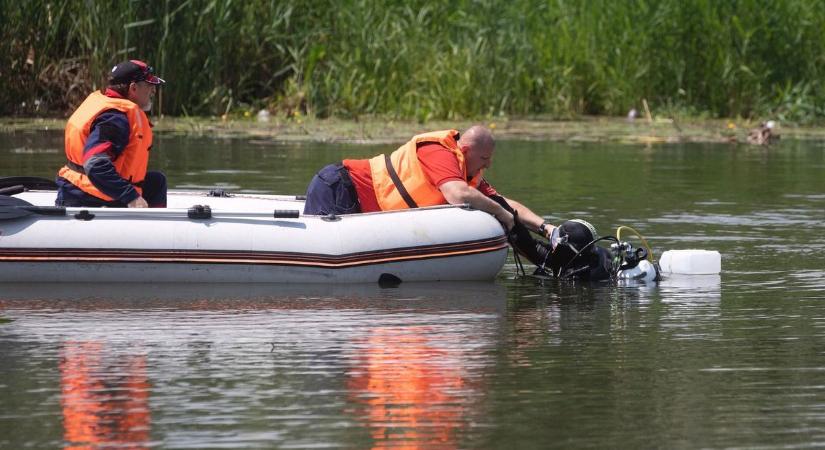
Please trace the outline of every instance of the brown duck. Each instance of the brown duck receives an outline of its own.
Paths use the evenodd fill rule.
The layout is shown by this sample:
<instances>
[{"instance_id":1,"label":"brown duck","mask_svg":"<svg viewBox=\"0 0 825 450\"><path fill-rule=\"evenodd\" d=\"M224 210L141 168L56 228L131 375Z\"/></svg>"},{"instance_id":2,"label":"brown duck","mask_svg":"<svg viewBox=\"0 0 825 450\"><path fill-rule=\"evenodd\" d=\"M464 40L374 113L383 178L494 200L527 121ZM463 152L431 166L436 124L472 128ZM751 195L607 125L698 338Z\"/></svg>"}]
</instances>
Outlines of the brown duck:
<instances>
[{"instance_id":1,"label":"brown duck","mask_svg":"<svg viewBox=\"0 0 825 450\"><path fill-rule=\"evenodd\" d=\"M768 145L779 139L779 135L775 131L775 121L767 121L761 123L759 126L749 131L747 137L747 142L756 145Z\"/></svg>"}]
</instances>

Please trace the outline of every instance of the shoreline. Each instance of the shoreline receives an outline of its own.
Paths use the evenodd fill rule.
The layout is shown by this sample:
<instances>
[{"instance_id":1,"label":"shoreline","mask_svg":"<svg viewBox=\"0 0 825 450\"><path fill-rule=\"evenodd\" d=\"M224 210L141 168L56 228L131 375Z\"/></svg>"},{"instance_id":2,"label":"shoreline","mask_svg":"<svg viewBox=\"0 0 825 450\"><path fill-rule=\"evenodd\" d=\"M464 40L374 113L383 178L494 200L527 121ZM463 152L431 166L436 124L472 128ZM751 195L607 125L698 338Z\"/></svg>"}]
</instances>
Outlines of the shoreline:
<instances>
[{"instance_id":1,"label":"shoreline","mask_svg":"<svg viewBox=\"0 0 825 450\"><path fill-rule=\"evenodd\" d=\"M433 121L422 123L374 117L350 120L332 118L320 119L308 117L272 118L267 122L260 122L253 118L211 118L171 117L153 118L155 133L213 137L270 139L276 142L311 142L369 144L379 144L403 141L418 133L432 130L454 128L461 130L473 124L481 124L491 129L498 140L536 140L562 142L612 142L649 145L654 144L695 142L704 143L747 143L748 130L758 126L758 122L741 119L694 119L678 120L661 118L649 120L643 118L630 121L624 118L610 117L584 117L573 120L562 120L538 117L532 118L488 118L483 120ZM24 118L0 117L0 133L63 130L66 119L48 118ZM825 140L825 127L797 127L780 125L776 130L782 138L804 140Z\"/></svg>"}]
</instances>

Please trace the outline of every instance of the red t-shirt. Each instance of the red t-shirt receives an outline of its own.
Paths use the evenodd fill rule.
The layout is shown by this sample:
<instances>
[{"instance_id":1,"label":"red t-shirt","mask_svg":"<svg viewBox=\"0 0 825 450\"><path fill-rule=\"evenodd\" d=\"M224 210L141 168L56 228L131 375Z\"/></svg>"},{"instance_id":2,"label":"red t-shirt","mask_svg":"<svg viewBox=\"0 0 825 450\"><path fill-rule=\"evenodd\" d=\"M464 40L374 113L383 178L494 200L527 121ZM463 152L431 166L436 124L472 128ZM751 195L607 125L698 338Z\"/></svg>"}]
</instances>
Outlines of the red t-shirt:
<instances>
[{"instance_id":1,"label":"red t-shirt","mask_svg":"<svg viewBox=\"0 0 825 450\"><path fill-rule=\"evenodd\" d=\"M462 172L457 159L451 150L437 143L420 143L417 148L418 159L426 176L433 185L439 187L444 183L450 181L469 181L462 178ZM344 160L343 165L347 168L356 190L361 206L362 212L372 212L381 210L373 188L369 160ZM482 179L477 189L486 196L497 195L496 191L486 180Z\"/></svg>"}]
</instances>

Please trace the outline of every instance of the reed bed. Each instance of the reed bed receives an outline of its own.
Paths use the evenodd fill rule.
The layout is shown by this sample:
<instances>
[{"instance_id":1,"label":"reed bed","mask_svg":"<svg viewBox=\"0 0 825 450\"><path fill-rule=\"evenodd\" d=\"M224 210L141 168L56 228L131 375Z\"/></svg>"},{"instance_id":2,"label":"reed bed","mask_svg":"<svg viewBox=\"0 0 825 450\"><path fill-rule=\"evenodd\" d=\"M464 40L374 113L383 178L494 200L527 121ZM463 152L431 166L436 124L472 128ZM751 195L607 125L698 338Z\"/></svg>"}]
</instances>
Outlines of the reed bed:
<instances>
[{"instance_id":1,"label":"reed bed","mask_svg":"<svg viewBox=\"0 0 825 450\"><path fill-rule=\"evenodd\" d=\"M656 113L717 117L769 117L801 123L825 118L825 2L812 0L549 0L545 1L441 0L155 0L106 2L91 0L0 0L0 32L5 49L0 54L0 114L65 114L91 90L101 86L108 68L122 59L139 58L151 62L168 82L159 101L162 113L177 115L232 115L264 108L285 116L300 114L358 119L363 114L420 120L543 114L559 118L588 114L623 115L646 99Z\"/></svg>"}]
</instances>

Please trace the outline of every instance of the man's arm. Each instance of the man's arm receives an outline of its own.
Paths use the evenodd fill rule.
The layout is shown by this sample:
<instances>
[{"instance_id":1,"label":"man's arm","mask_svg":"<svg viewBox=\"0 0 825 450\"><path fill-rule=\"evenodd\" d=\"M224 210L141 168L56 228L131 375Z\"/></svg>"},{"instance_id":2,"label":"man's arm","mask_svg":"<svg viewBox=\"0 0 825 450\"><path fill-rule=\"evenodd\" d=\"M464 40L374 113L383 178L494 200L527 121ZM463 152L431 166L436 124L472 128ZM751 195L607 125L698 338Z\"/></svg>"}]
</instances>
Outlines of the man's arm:
<instances>
[{"instance_id":1,"label":"man's arm","mask_svg":"<svg viewBox=\"0 0 825 450\"><path fill-rule=\"evenodd\" d=\"M462 204L467 203L472 207L489 213L502 223L506 231L511 230L514 224L514 220L513 215L496 202L490 199L477 190L469 186L466 182L455 180L442 183L439 188L449 204Z\"/></svg>"},{"instance_id":2,"label":"man's arm","mask_svg":"<svg viewBox=\"0 0 825 450\"><path fill-rule=\"evenodd\" d=\"M549 239L555 226L548 224L545 226L544 233L540 229L541 225L545 223L544 219L522 204L509 198L503 197L509 205L518 212L519 220L527 226L531 230L540 234L542 234Z\"/></svg>"}]
</instances>

